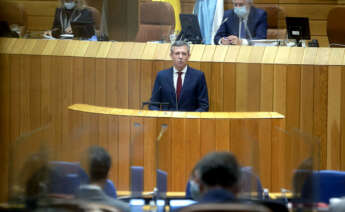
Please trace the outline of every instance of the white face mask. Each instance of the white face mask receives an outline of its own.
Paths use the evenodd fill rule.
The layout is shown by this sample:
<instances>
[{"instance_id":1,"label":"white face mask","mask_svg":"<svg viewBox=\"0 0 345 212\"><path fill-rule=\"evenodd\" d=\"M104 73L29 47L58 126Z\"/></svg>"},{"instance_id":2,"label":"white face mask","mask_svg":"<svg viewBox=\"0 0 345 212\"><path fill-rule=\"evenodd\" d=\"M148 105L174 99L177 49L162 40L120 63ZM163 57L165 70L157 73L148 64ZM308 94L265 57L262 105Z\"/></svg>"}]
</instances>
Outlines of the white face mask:
<instances>
[{"instance_id":1,"label":"white face mask","mask_svg":"<svg viewBox=\"0 0 345 212\"><path fill-rule=\"evenodd\" d=\"M245 18L248 14L248 10L246 6L243 6L239 7L235 7L234 10L235 14L239 17L241 18Z\"/></svg>"},{"instance_id":2,"label":"white face mask","mask_svg":"<svg viewBox=\"0 0 345 212\"><path fill-rule=\"evenodd\" d=\"M199 200L201 196L199 185L199 184L194 181L195 180L190 180L190 190L192 198L192 199L197 200Z\"/></svg>"},{"instance_id":3,"label":"white face mask","mask_svg":"<svg viewBox=\"0 0 345 212\"><path fill-rule=\"evenodd\" d=\"M74 8L75 6L75 2L73 1L71 2L64 2L64 7L68 10L70 10Z\"/></svg>"}]
</instances>

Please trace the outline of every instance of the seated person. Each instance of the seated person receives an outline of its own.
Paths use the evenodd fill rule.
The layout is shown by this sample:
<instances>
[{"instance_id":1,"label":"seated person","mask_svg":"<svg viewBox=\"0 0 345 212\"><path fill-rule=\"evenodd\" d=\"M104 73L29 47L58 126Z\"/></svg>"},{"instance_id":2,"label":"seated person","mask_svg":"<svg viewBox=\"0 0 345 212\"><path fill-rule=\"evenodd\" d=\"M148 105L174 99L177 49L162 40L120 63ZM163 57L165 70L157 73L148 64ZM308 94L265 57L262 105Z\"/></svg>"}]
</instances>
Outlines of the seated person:
<instances>
[{"instance_id":1,"label":"seated person","mask_svg":"<svg viewBox=\"0 0 345 212\"><path fill-rule=\"evenodd\" d=\"M252 0L233 0L234 9L225 11L223 21L216 34L214 39L214 43L217 44L230 45L228 44L237 45L248 45L248 39L266 39L267 33L267 14L264 10L256 8L252 5ZM246 23L248 28L246 30Z\"/></svg>"},{"instance_id":2,"label":"seated person","mask_svg":"<svg viewBox=\"0 0 345 212\"><path fill-rule=\"evenodd\" d=\"M126 203L119 200L114 199L106 195L102 189L106 182L108 175L109 170L111 166L111 158L107 151L103 147L93 146L88 149L86 157L86 169L89 175L90 181L90 185L82 185L78 190L74 196L78 199L98 203L109 205L119 209L125 212L130 210L129 205Z\"/></svg>"},{"instance_id":3,"label":"seated person","mask_svg":"<svg viewBox=\"0 0 345 212\"><path fill-rule=\"evenodd\" d=\"M194 170L196 175L193 180L199 175L200 179L195 182L195 185L191 185L191 192L193 197L200 196L196 193L199 191L201 196L196 198L199 200L199 203L212 203L231 202L236 200L236 195L239 191L240 171L240 167L234 155L228 152L214 152L207 155L203 158L199 162ZM198 186L200 188L194 188Z\"/></svg>"},{"instance_id":4,"label":"seated person","mask_svg":"<svg viewBox=\"0 0 345 212\"><path fill-rule=\"evenodd\" d=\"M92 14L90 10L86 8L86 5L84 0L60 0L61 4L61 7L56 9L55 16L52 29L43 33L47 36L52 36L55 34L52 32L58 32L58 34L73 34L72 30L71 23L75 22L84 23L91 23L93 24L94 22Z\"/></svg>"}]
</instances>

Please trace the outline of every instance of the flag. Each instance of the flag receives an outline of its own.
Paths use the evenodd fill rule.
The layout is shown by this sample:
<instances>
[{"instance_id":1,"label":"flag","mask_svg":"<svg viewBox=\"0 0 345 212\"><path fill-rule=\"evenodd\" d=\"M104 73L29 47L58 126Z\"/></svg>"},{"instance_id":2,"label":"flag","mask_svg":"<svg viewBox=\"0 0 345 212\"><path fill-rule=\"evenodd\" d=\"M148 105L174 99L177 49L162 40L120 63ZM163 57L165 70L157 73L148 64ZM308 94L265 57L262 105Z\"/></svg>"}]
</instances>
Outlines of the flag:
<instances>
[{"instance_id":1,"label":"flag","mask_svg":"<svg viewBox=\"0 0 345 212\"><path fill-rule=\"evenodd\" d=\"M175 32L176 34L181 31L181 26L180 19L179 15L180 17L181 9L180 0L153 0L151 1L156 1L167 2L171 4L174 9L175 17Z\"/></svg>"},{"instance_id":2,"label":"flag","mask_svg":"<svg viewBox=\"0 0 345 212\"><path fill-rule=\"evenodd\" d=\"M195 4L193 13L197 15L198 17L200 27L202 36L203 36L203 40L205 44L213 44L213 39L220 25L221 25L224 13L224 0L197 0Z\"/></svg>"}]
</instances>

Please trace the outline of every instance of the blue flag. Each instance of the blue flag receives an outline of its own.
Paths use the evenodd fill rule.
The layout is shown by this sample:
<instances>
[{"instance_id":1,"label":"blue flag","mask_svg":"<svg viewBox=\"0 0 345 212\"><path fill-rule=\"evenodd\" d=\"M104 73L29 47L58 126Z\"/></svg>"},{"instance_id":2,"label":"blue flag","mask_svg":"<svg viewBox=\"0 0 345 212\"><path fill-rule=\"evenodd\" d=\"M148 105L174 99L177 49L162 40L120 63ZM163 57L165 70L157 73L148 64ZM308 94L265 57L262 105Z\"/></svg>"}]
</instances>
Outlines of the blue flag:
<instances>
[{"instance_id":1,"label":"blue flag","mask_svg":"<svg viewBox=\"0 0 345 212\"><path fill-rule=\"evenodd\" d=\"M203 38L203 42L206 44L213 44L213 40L214 36L220 25L223 17L224 11L224 0L197 0L194 7L194 11L193 13L197 15L199 21L201 32Z\"/></svg>"}]
</instances>

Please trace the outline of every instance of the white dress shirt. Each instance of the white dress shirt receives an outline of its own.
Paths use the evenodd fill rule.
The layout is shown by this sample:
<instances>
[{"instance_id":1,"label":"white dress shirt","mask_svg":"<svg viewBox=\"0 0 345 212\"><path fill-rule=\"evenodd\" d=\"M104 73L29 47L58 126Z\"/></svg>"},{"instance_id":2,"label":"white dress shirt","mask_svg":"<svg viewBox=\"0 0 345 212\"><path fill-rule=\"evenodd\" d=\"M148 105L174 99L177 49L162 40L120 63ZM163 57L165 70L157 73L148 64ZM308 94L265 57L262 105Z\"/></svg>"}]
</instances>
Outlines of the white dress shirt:
<instances>
[{"instance_id":1,"label":"white dress shirt","mask_svg":"<svg viewBox=\"0 0 345 212\"><path fill-rule=\"evenodd\" d=\"M179 72L174 66L173 68L173 72L174 70L173 76L173 80L175 91L176 93L177 82L178 76L178 72ZM183 86L185 75L186 74L188 65L187 64L181 72L182 72L181 78L182 80L182 88Z\"/></svg>"}]
</instances>

